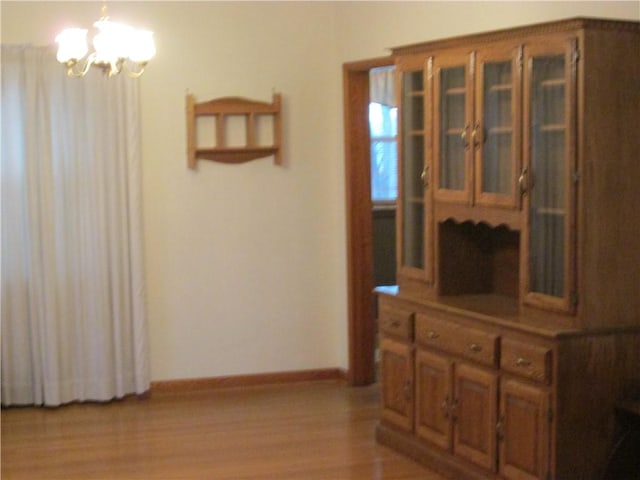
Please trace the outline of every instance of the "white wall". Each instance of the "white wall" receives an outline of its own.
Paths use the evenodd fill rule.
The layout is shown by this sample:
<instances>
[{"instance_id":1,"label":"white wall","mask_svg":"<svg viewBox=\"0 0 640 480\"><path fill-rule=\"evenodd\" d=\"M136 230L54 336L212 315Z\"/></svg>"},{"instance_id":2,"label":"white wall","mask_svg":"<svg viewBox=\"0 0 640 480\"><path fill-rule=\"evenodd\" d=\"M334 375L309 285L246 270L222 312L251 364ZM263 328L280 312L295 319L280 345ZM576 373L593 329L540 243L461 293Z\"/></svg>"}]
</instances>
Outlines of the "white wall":
<instances>
[{"instance_id":1,"label":"white wall","mask_svg":"<svg viewBox=\"0 0 640 480\"><path fill-rule=\"evenodd\" d=\"M343 208L342 160L336 116L340 109L340 66L336 61L334 5L326 3L109 2L109 17L155 30L158 54L141 78L146 271L153 380L346 366L346 310ZM185 95L188 88L201 101L222 96L242 96L270 102L273 90L282 92L284 105L284 167L276 167L269 158L235 166L202 161L195 172L186 167ZM89 25L100 13L100 3L2 3L2 43L50 43L59 29L70 24Z\"/></svg>"},{"instance_id":2,"label":"white wall","mask_svg":"<svg viewBox=\"0 0 640 480\"><path fill-rule=\"evenodd\" d=\"M556 1L552 0L511 2L507 1L479 1L416 1L346 2L340 6L340 14L336 16L340 47L339 53L342 61L348 61L387 55L391 47L450 37L574 17L595 17L640 20L640 1Z\"/></svg>"},{"instance_id":3,"label":"white wall","mask_svg":"<svg viewBox=\"0 0 640 480\"><path fill-rule=\"evenodd\" d=\"M113 2L109 2L110 18L155 30L158 53L141 79L143 139L145 248L153 380L161 380L347 366L346 272L342 118L341 63L386 55L389 47L443 37L574 16L602 16L640 20L638 2L534 2L516 3L408 2ZM284 114L285 167L275 167L268 158L234 166L201 161L196 172L186 169L184 96L188 88L200 100L235 95L270 101L273 88L283 94ZM99 16L101 2L1 2L2 43L48 44L63 26L88 25Z\"/></svg>"}]
</instances>

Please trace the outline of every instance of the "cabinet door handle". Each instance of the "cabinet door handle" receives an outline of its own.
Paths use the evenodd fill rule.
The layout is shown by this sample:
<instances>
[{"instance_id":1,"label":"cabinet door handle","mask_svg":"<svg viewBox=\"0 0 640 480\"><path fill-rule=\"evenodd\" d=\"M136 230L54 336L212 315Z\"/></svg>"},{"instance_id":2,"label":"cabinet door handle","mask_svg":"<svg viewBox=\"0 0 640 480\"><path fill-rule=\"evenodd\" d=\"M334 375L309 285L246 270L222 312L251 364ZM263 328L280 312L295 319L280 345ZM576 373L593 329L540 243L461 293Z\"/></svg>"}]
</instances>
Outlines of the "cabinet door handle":
<instances>
[{"instance_id":1,"label":"cabinet door handle","mask_svg":"<svg viewBox=\"0 0 640 480\"><path fill-rule=\"evenodd\" d=\"M521 196L522 195L526 194L528 191L528 170L525 166L522 170L520 175L518 179L518 183Z\"/></svg>"},{"instance_id":2,"label":"cabinet door handle","mask_svg":"<svg viewBox=\"0 0 640 480\"><path fill-rule=\"evenodd\" d=\"M477 148L480 144L484 143L484 137L483 133L484 133L479 122L477 122L474 127L474 128L472 132L472 138L474 146L475 147Z\"/></svg>"},{"instance_id":3,"label":"cabinet door handle","mask_svg":"<svg viewBox=\"0 0 640 480\"><path fill-rule=\"evenodd\" d=\"M468 133L468 131L470 127L468 123L464 128L461 134L461 138L464 146L466 150L469 146Z\"/></svg>"},{"instance_id":4,"label":"cabinet door handle","mask_svg":"<svg viewBox=\"0 0 640 480\"><path fill-rule=\"evenodd\" d=\"M519 367L528 367L532 365L532 363L530 360L520 357L518 357L515 361L515 365Z\"/></svg>"},{"instance_id":5,"label":"cabinet door handle","mask_svg":"<svg viewBox=\"0 0 640 480\"><path fill-rule=\"evenodd\" d=\"M432 339L431 340L439 338L440 335L436 332L432 330L428 331L427 331L425 335L428 339Z\"/></svg>"},{"instance_id":6,"label":"cabinet door handle","mask_svg":"<svg viewBox=\"0 0 640 480\"><path fill-rule=\"evenodd\" d=\"M473 343L469 345L469 350L475 353L478 353L482 351L482 346L478 344L474 343Z\"/></svg>"},{"instance_id":7,"label":"cabinet door handle","mask_svg":"<svg viewBox=\"0 0 640 480\"><path fill-rule=\"evenodd\" d=\"M428 175L429 169L428 165L425 165L423 169L420 177L421 177L422 182L425 189L428 188L429 184L429 180Z\"/></svg>"}]
</instances>

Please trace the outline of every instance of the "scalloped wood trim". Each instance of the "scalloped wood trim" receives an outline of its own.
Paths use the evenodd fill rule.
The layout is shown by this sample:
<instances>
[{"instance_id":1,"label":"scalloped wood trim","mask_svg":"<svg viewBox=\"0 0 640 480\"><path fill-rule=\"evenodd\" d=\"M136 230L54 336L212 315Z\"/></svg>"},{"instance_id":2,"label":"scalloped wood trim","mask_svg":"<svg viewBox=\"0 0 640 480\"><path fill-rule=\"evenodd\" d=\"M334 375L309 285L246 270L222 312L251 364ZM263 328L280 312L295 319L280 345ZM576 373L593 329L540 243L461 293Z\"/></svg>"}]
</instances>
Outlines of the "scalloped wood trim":
<instances>
[{"instance_id":1,"label":"scalloped wood trim","mask_svg":"<svg viewBox=\"0 0 640 480\"><path fill-rule=\"evenodd\" d=\"M522 212L520 209L498 208L487 207L476 205L473 206L460 204L454 204L443 202L439 202L435 204L434 213L434 218L436 222L444 222L449 219L459 223L470 221L475 224L483 223L491 227L496 228L503 225L512 230L520 231L522 227Z\"/></svg>"},{"instance_id":2,"label":"scalloped wood trim","mask_svg":"<svg viewBox=\"0 0 640 480\"><path fill-rule=\"evenodd\" d=\"M263 102L239 97L223 97L203 102L196 103L193 94L186 94L188 168L196 169L197 160L202 159L234 164L247 162L256 159L273 156L275 165L282 165L282 147L281 94L274 92L272 103ZM246 142L244 146L230 147L225 145L226 119L232 116L241 116L245 117ZM197 141L196 124L198 117L215 117L215 130L216 146L212 148L200 148ZM257 134L257 120L259 116L273 116L273 145L259 145Z\"/></svg>"}]
</instances>

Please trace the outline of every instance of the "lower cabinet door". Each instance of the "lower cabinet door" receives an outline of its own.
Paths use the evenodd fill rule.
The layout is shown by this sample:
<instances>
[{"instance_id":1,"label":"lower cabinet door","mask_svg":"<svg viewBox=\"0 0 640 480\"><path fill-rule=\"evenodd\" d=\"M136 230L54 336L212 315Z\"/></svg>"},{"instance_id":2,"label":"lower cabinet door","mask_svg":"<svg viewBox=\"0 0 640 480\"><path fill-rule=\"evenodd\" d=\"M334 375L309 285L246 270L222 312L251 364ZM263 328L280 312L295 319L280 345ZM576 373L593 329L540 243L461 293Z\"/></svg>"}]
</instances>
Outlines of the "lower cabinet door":
<instances>
[{"instance_id":1,"label":"lower cabinet door","mask_svg":"<svg viewBox=\"0 0 640 480\"><path fill-rule=\"evenodd\" d=\"M451 410L453 401L451 383L452 385L453 362L446 357L423 350L419 348L416 353L415 369L416 395L415 428L418 436L444 449L450 449L452 444Z\"/></svg>"},{"instance_id":2,"label":"lower cabinet door","mask_svg":"<svg viewBox=\"0 0 640 480\"><path fill-rule=\"evenodd\" d=\"M495 472L497 465L497 435L496 426L497 422L498 378L497 373L465 363L456 363L454 370L454 399L452 407L452 412L454 423L453 448L454 454L471 462L491 472Z\"/></svg>"},{"instance_id":3,"label":"lower cabinet door","mask_svg":"<svg viewBox=\"0 0 640 480\"><path fill-rule=\"evenodd\" d=\"M529 480L546 479L549 471L549 455L548 448L550 432L549 395L544 389L529 385L519 381L509 379L502 382L501 388L499 430L500 438L500 459L499 472L504 478L512 480Z\"/></svg>"},{"instance_id":4,"label":"lower cabinet door","mask_svg":"<svg viewBox=\"0 0 640 480\"><path fill-rule=\"evenodd\" d=\"M412 431L414 418L413 373L413 349L411 345L383 337L380 345L381 361L381 377L382 393L381 406L382 410L381 415L384 420L398 427L408 431Z\"/></svg>"}]
</instances>

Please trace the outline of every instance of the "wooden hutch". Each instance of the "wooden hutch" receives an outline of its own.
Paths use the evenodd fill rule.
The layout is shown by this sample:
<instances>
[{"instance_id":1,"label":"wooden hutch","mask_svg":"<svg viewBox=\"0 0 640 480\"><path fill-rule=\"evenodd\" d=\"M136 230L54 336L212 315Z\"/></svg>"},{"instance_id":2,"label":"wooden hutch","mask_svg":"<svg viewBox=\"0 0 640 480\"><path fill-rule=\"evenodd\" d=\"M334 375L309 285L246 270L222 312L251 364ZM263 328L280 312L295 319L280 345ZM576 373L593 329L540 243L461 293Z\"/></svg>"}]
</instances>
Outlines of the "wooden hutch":
<instances>
[{"instance_id":1,"label":"wooden hutch","mask_svg":"<svg viewBox=\"0 0 640 480\"><path fill-rule=\"evenodd\" d=\"M601 477L614 441L616 401L640 394L640 22L579 18L394 48L399 112L398 286L377 288L381 359L382 412L376 434L379 441L457 479L593 479Z\"/></svg>"}]
</instances>

